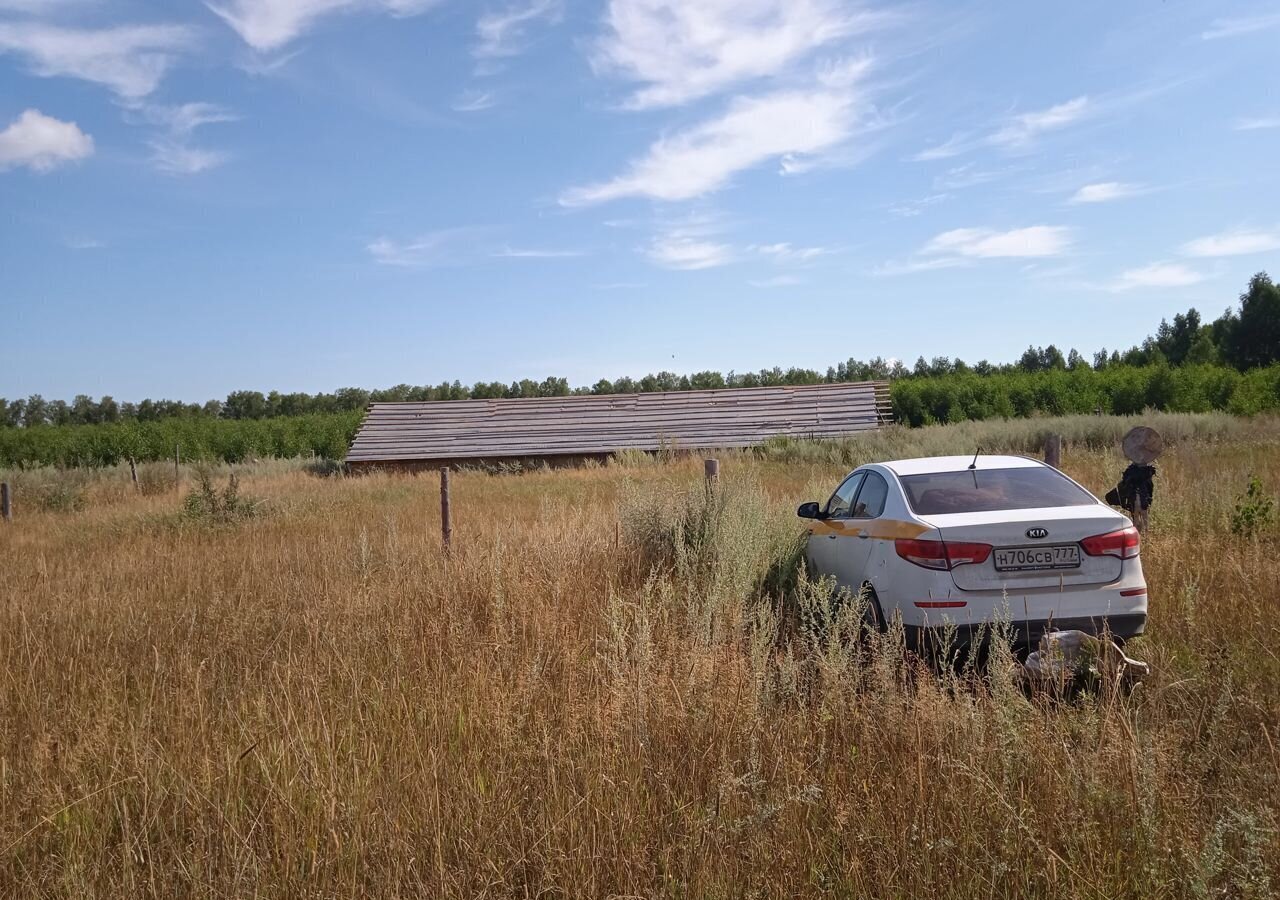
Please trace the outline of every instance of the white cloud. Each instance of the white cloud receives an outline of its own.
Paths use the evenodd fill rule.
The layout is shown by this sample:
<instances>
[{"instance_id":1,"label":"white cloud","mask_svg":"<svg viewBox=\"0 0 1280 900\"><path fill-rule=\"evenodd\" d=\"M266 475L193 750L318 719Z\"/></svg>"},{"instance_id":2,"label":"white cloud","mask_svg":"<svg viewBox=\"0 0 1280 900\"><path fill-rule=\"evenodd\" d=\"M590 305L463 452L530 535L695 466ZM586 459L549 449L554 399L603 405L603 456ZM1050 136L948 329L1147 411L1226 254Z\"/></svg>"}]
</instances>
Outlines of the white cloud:
<instances>
[{"instance_id":1,"label":"white cloud","mask_svg":"<svg viewBox=\"0 0 1280 900\"><path fill-rule=\"evenodd\" d=\"M829 248L819 246L809 247L794 247L788 242L763 245L754 245L750 249L771 260L780 264L797 263L807 262L831 252Z\"/></svg>"},{"instance_id":2,"label":"white cloud","mask_svg":"<svg viewBox=\"0 0 1280 900\"><path fill-rule=\"evenodd\" d=\"M366 245L366 249L377 264L402 267L426 267L459 266L482 263L487 260L498 259L526 260L571 258L586 255L582 250L561 250L541 248L522 248L496 243L498 228L491 226L463 226L432 231L408 240L398 240L382 235Z\"/></svg>"},{"instance_id":3,"label":"white cloud","mask_svg":"<svg viewBox=\"0 0 1280 900\"><path fill-rule=\"evenodd\" d=\"M597 71L616 75L643 85L629 99L626 106L636 109L676 106L726 90L743 82L781 74L818 48L886 24L891 18L884 14L852 11L844 0L610 0L605 17L606 33L597 41L591 61Z\"/></svg>"},{"instance_id":4,"label":"white cloud","mask_svg":"<svg viewBox=\"0 0 1280 900\"><path fill-rule=\"evenodd\" d=\"M953 256L942 256L928 259L917 259L905 261L891 261L883 264L872 270L872 275L883 276L892 276L959 267L971 264L969 260Z\"/></svg>"},{"instance_id":5,"label":"white cloud","mask_svg":"<svg viewBox=\"0 0 1280 900\"><path fill-rule=\"evenodd\" d=\"M524 51L527 26L540 20L554 21L562 15L562 0L531 0L523 4L510 7L500 12L489 12L479 18L476 25L478 43L473 49L473 55L481 59L490 59L512 57Z\"/></svg>"},{"instance_id":6,"label":"white cloud","mask_svg":"<svg viewBox=\"0 0 1280 900\"><path fill-rule=\"evenodd\" d=\"M222 165L230 158L225 152L192 146L192 138L195 131L205 125L238 121L238 116L218 105L202 102L191 102L176 106L149 104L142 107L142 113L148 121L163 128L162 133L150 141L152 152L151 159L158 169L170 174L197 174Z\"/></svg>"},{"instance_id":7,"label":"white cloud","mask_svg":"<svg viewBox=\"0 0 1280 900\"><path fill-rule=\"evenodd\" d=\"M1209 40L1239 36L1269 29L1280 27L1280 14L1273 13L1254 17L1232 18L1222 18L1213 20L1207 30L1202 33L1202 39Z\"/></svg>"},{"instance_id":8,"label":"white cloud","mask_svg":"<svg viewBox=\"0 0 1280 900\"><path fill-rule=\"evenodd\" d=\"M654 237L646 252L650 260L661 267L682 270L698 270L722 266L732 262L735 258L733 249L730 245L688 235L674 233Z\"/></svg>"},{"instance_id":9,"label":"white cloud","mask_svg":"<svg viewBox=\"0 0 1280 900\"><path fill-rule=\"evenodd\" d=\"M541 249L515 248L504 246L490 254L495 258L518 259L552 259L575 258L583 256L584 252L577 250L563 250Z\"/></svg>"},{"instance_id":10,"label":"white cloud","mask_svg":"<svg viewBox=\"0 0 1280 900\"><path fill-rule=\"evenodd\" d=\"M738 260L739 254L736 248L721 238L728 225L724 220L713 214L698 213L674 220L659 222L655 233L641 252L653 263L663 268L683 270L696 270L722 266Z\"/></svg>"},{"instance_id":11,"label":"white cloud","mask_svg":"<svg viewBox=\"0 0 1280 900\"><path fill-rule=\"evenodd\" d=\"M164 25L122 26L98 30L72 29L32 22L0 23L0 53L13 53L25 57L34 73L43 77L69 76L105 85L127 100L137 100L153 92L175 60L178 52L190 46L193 40L192 32L184 26Z\"/></svg>"},{"instance_id":12,"label":"white cloud","mask_svg":"<svg viewBox=\"0 0 1280 900\"><path fill-rule=\"evenodd\" d=\"M304 51L300 49L273 54L255 53L244 54L235 63L236 67L248 74L257 77L265 77L270 76L283 69Z\"/></svg>"},{"instance_id":13,"label":"white cloud","mask_svg":"<svg viewBox=\"0 0 1280 900\"><path fill-rule=\"evenodd\" d=\"M965 133L957 133L944 142L921 150L911 157L912 161L925 162L952 158L983 147L997 147L1009 151L1024 151L1046 132L1062 129L1098 112L1099 105L1091 102L1087 96L1081 96L1046 109L1015 115L990 134L975 136ZM1119 98L1109 101L1113 106L1134 99L1136 98Z\"/></svg>"},{"instance_id":14,"label":"white cloud","mask_svg":"<svg viewBox=\"0 0 1280 900\"><path fill-rule=\"evenodd\" d=\"M208 2L208 7L221 18L249 45L259 51L271 51L286 45L325 16L362 11L386 13L396 16L410 16L419 14L436 5L440 0L226 0L222 3Z\"/></svg>"},{"instance_id":15,"label":"white cloud","mask_svg":"<svg viewBox=\"0 0 1280 900\"><path fill-rule=\"evenodd\" d=\"M399 241L383 236L371 241L366 248L378 264L406 267L435 266L457 264L474 258L477 240L491 229L472 227L459 227L433 231L407 241Z\"/></svg>"},{"instance_id":16,"label":"white cloud","mask_svg":"<svg viewBox=\"0 0 1280 900\"><path fill-rule=\"evenodd\" d=\"M1196 257L1221 257L1253 254L1272 251L1280 249L1280 232L1237 229L1196 239L1183 245L1182 252L1186 255Z\"/></svg>"},{"instance_id":17,"label":"white cloud","mask_svg":"<svg viewBox=\"0 0 1280 900\"><path fill-rule=\"evenodd\" d=\"M791 275L778 275L773 277L759 280L749 280L748 284L754 287L761 288L774 288L796 286L804 283L801 278Z\"/></svg>"},{"instance_id":18,"label":"white cloud","mask_svg":"<svg viewBox=\"0 0 1280 900\"><path fill-rule=\"evenodd\" d=\"M988 143L1013 149L1025 148L1037 137L1045 132L1063 128L1078 121L1090 112L1089 100L1085 95L1043 110L1017 115L1008 123L988 138Z\"/></svg>"},{"instance_id":19,"label":"white cloud","mask_svg":"<svg viewBox=\"0 0 1280 900\"><path fill-rule=\"evenodd\" d=\"M1067 202L1073 204L1102 203L1131 197L1142 193L1142 188L1137 185L1118 182L1105 182L1081 186Z\"/></svg>"},{"instance_id":20,"label":"white cloud","mask_svg":"<svg viewBox=\"0 0 1280 900\"><path fill-rule=\"evenodd\" d=\"M0 171L24 165L35 172L47 172L60 165L84 159L92 155L94 148L93 138L81 131L74 122L66 122L47 116L35 109L28 109L0 133Z\"/></svg>"},{"instance_id":21,"label":"white cloud","mask_svg":"<svg viewBox=\"0 0 1280 900\"><path fill-rule=\"evenodd\" d=\"M421 264L421 258L437 246L436 242L429 239L422 239L407 243L398 242L386 237L379 237L368 244L366 248L377 263L388 265L397 265L404 266Z\"/></svg>"},{"instance_id":22,"label":"white cloud","mask_svg":"<svg viewBox=\"0 0 1280 900\"><path fill-rule=\"evenodd\" d=\"M1002 177L1009 173L1010 169L982 169L971 163L954 167L935 177L933 181L933 187L944 194L949 191L960 190L993 181Z\"/></svg>"},{"instance_id":23,"label":"white cloud","mask_svg":"<svg viewBox=\"0 0 1280 900\"><path fill-rule=\"evenodd\" d=\"M493 92L485 91L472 91L468 90L459 95L452 105L452 109L458 112L479 112L490 108L497 104L497 99Z\"/></svg>"},{"instance_id":24,"label":"white cloud","mask_svg":"<svg viewBox=\"0 0 1280 900\"><path fill-rule=\"evenodd\" d=\"M197 174L219 166L227 161L228 155L221 151L200 148L167 138L162 138L151 141L152 154L151 160L158 169L169 174L182 175Z\"/></svg>"},{"instance_id":25,"label":"white cloud","mask_svg":"<svg viewBox=\"0 0 1280 900\"><path fill-rule=\"evenodd\" d=\"M917 153L911 159L915 161L930 161L951 158L967 152L974 148L979 142L975 141L969 134L959 133L954 135L942 144L935 145Z\"/></svg>"},{"instance_id":26,"label":"white cloud","mask_svg":"<svg viewBox=\"0 0 1280 900\"><path fill-rule=\"evenodd\" d=\"M587 205L632 196L671 201L693 199L724 187L734 175L772 159L813 154L832 148L849 138L855 129L858 109L857 97L852 89L824 87L813 90L787 90L756 97L734 99L725 114L653 143L645 156L633 162L627 172L607 182L571 189L560 197L565 206Z\"/></svg>"},{"instance_id":27,"label":"white cloud","mask_svg":"<svg viewBox=\"0 0 1280 900\"><path fill-rule=\"evenodd\" d=\"M178 135L187 135L203 125L238 121L240 117L215 104L203 102L191 102L176 106L151 105L145 108L145 113L150 121L165 127L172 133Z\"/></svg>"},{"instance_id":28,"label":"white cloud","mask_svg":"<svg viewBox=\"0 0 1280 900\"><path fill-rule=\"evenodd\" d=\"M1234 130L1241 131L1263 130L1280 128L1280 117L1255 117L1253 118L1242 118L1237 120L1234 126Z\"/></svg>"},{"instance_id":29,"label":"white cloud","mask_svg":"<svg viewBox=\"0 0 1280 900\"><path fill-rule=\"evenodd\" d=\"M892 205L887 210L892 214L899 217L908 218L920 215L928 208L944 202L952 198L950 194L944 192L924 196L917 200L906 201Z\"/></svg>"},{"instance_id":30,"label":"white cloud","mask_svg":"<svg viewBox=\"0 0 1280 900\"><path fill-rule=\"evenodd\" d=\"M1181 264L1160 262L1123 272L1112 285L1112 290L1120 291L1141 288L1167 288L1188 286L1205 280L1203 275Z\"/></svg>"},{"instance_id":31,"label":"white cloud","mask_svg":"<svg viewBox=\"0 0 1280 900\"><path fill-rule=\"evenodd\" d=\"M1001 232L986 228L962 228L945 232L932 239L920 252L926 255L943 255L964 258L1020 258L1057 256L1067 252L1071 243L1070 228L1040 225Z\"/></svg>"}]
</instances>

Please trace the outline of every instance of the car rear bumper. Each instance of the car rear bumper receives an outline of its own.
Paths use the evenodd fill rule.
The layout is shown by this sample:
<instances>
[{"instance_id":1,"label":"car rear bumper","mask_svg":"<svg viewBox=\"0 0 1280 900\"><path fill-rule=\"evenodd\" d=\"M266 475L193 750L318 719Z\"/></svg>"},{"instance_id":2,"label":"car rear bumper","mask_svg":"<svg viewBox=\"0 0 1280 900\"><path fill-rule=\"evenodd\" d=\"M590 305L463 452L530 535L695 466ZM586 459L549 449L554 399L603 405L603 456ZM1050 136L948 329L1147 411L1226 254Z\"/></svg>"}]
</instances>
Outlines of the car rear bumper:
<instances>
[{"instance_id":1,"label":"car rear bumper","mask_svg":"<svg viewBox=\"0 0 1280 900\"><path fill-rule=\"evenodd\" d=\"M1010 622L1014 648L1023 651L1034 649L1044 634L1053 631L1077 630L1093 635L1109 634L1119 644L1144 633L1147 621L1147 612L1109 614L1105 616L1023 620ZM942 626L906 626L906 635L909 646L916 650L936 650L943 646L946 629ZM981 632L987 641L991 633L990 625L985 629L968 624L958 626L952 645L954 649L965 649L976 641Z\"/></svg>"}]
</instances>

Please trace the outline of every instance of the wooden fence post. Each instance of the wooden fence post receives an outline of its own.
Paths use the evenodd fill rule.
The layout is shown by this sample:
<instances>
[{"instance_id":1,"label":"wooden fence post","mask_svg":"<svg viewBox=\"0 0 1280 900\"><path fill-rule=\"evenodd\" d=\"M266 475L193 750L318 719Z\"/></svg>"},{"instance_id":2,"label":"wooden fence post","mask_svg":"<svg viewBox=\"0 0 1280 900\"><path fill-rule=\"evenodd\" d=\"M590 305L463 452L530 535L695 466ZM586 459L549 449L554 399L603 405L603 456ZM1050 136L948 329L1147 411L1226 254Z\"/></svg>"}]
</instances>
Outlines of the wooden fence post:
<instances>
[{"instance_id":1,"label":"wooden fence post","mask_svg":"<svg viewBox=\"0 0 1280 900\"><path fill-rule=\"evenodd\" d=\"M129 459L129 466L132 484L136 491L139 487L138 476L137 472L136 461L132 455Z\"/></svg>"},{"instance_id":2,"label":"wooden fence post","mask_svg":"<svg viewBox=\"0 0 1280 900\"><path fill-rule=\"evenodd\" d=\"M1044 448L1044 454L1045 462L1055 468L1061 469L1062 441L1062 436L1058 434L1051 434L1046 437Z\"/></svg>"},{"instance_id":3,"label":"wooden fence post","mask_svg":"<svg viewBox=\"0 0 1280 900\"><path fill-rule=\"evenodd\" d=\"M719 463L718 459L705 459L704 468L706 481L709 488L713 486L718 481L719 473Z\"/></svg>"},{"instance_id":4,"label":"wooden fence post","mask_svg":"<svg viewBox=\"0 0 1280 900\"><path fill-rule=\"evenodd\" d=\"M180 479L180 473L179 469L180 461L180 444L175 443L175 454L174 458L175 464L175 482Z\"/></svg>"},{"instance_id":5,"label":"wooden fence post","mask_svg":"<svg viewBox=\"0 0 1280 900\"><path fill-rule=\"evenodd\" d=\"M440 491L441 495L441 517L443 546L446 553L450 552L452 527L451 518L450 471L447 466L440 469L441 483Z\"/></svg>"},{"instance_id":6,"label":"wooden fence post","mask_svg":"<svg viewBox=\"0 0 1280 900\"><path fill-rule=\"evenodd\" d=\"M0 484L0 516L6 522L12 522L12 502L11 487L8 481Z\"/></svg>"}]
</instances>

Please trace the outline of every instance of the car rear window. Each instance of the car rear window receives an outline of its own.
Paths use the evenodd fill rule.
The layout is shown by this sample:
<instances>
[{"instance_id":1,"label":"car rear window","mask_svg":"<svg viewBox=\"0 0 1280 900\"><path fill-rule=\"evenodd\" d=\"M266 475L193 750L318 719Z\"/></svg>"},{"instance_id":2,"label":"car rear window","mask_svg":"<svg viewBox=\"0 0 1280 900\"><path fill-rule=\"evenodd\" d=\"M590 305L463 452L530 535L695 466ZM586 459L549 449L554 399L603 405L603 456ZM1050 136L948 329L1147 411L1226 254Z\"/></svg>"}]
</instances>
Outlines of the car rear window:
<instances>
[{"instance_id":1,"label":"car rear window","mask_svg":"<svg viewBox=\"0 0 1280 900\"><path fill-rule=\"evenodd\" d=\"M970 470L902 476L901 481L912 509L919 515L932 515L1088 505L1098 502L1090 494L1052 468L1032 467Z\"/></svg>"}]
</instances>

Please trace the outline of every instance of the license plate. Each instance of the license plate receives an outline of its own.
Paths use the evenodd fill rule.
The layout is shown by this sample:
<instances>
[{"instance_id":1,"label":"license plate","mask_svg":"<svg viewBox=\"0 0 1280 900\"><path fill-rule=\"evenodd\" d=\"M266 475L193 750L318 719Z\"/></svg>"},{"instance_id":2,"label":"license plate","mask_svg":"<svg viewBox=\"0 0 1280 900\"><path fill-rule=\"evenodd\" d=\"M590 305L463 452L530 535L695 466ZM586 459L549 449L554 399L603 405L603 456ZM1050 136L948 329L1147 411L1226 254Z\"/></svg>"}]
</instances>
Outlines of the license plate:
<instances>
[{"instance_id":1,"label":"license plate","mask_svg":"<svg viewBox=\"0 0 1280 900\"><path fill-rule=\"evenodd\" d=\"M1054 545L1001 548L994 550L994 565L997 571L1023 571L1069 569L1080 567L1080 552L1078 544Z\"/></svg>"}]
</instances>

